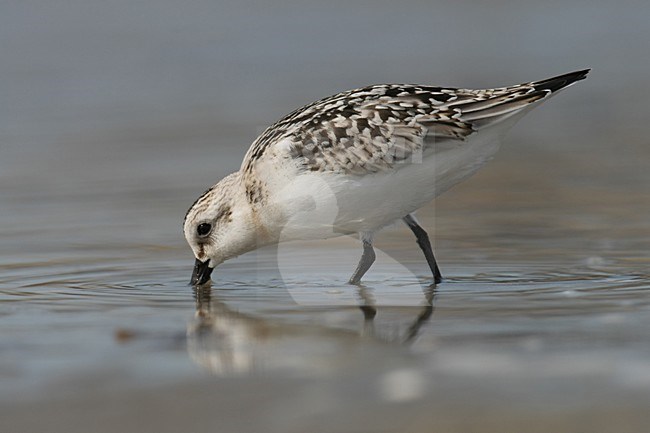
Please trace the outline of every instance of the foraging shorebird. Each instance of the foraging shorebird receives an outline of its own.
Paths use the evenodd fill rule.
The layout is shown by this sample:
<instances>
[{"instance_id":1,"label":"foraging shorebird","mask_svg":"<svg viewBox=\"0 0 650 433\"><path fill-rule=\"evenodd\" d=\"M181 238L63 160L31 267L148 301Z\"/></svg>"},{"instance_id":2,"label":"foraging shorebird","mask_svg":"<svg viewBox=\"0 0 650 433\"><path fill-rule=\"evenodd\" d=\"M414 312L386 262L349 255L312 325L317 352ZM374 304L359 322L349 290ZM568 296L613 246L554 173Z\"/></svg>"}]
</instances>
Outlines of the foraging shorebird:
<instances>
[{"instance_id":1,"label":"foraging shorebird","mask_svg":"<svg viewBox=\"0 0 650 433\"><path fill-rule=\"evenodd\" d=\"M184 234L196 258L191 283L197 285L209 281L213 268L229 259L263 246L291 240L322 239L349 234L358 234L363 246L362 256L349 282L357 285L375 260L372 236L380 229L400 219L412 230L431 270L435 284L442 279L427 233L417 222L413 213L449 188L472 175L495 154L506 131L527 112L556 93L587 76L588 69L543 80L507 87L479 90L400 84L380 84L339 93L297 109L266 129L251 145L239 170L223 179L200 196L189 209L184 220Z\"/></svg>"}]
</instances>

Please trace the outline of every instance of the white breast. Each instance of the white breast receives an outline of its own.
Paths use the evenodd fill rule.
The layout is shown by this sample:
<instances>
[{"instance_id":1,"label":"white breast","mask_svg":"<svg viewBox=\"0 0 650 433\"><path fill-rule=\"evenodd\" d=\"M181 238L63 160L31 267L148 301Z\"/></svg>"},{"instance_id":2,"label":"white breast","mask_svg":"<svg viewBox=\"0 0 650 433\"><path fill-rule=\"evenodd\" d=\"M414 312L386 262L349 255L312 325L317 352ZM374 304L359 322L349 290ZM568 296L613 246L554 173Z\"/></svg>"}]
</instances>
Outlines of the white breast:
<instances>
[{"instance_id":1,"label":"white breast","mask_svg":"<svg viewBox=\"0 0 650 433\"><path fill-rule=\"evenodd\" d=\"M280 164L276 161L267 173L274 173L268 178L272 192L267 206L265 223L280 233L280 240L311 239L320 239L360 232L373 232L415 211L454 185L472 175L498 151L500 134L484 131L464 142L430 147L424 155L415 155L412 160L397 169L359 176L322 172L301 172L288 162Z\"/></svg>"}]
</instances>

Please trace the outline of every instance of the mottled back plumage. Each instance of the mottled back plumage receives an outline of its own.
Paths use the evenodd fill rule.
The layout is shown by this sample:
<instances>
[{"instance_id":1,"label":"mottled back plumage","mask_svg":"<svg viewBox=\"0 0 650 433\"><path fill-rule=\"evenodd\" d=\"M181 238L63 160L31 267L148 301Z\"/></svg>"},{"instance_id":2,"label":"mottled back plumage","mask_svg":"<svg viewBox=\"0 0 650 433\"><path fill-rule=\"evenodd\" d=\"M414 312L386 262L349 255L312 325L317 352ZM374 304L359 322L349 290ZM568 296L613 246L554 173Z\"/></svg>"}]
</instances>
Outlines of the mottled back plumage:
<instances>
[{"instance_id":1,"label":"mottled back plumage","mask_svg":"<svg viewBox=\"0 0 650 433\"><path fill-rule=\"evenodd\" d=\"M397 163L410 159L416 152L422 152L429 146L451 141L461 142L481 128L490 126L524 109L530 104L573 82L585 78L587 71L580 71L549 79L508 87L478 90L399 84L380 84L343 92L312 103L292 112L265 130L252 145L242 164L243 172L251 172L269 149L282 143L284 157L295 160L304 171L333 172L354 175L363 175L394 168Z\"/></svg>"},{"instance_id":2,"label":"mottled back plumage","mask_svg":"<svg viewBox=\"0 0 650 433\"><path fill-rule=\"evenodd\" d=\"M524 113L552 94L587 76L587 69L544 80L508 87L480 90L398 84L375 85L340 93L315 102L292 112L268 128L254 141L244 159L240 170L224 178L195 201L184 219L184 233L196 259L191 284L202 284L209 280L213 268L226 260L263 246L294 240L323 239L356 233L363 242L363 254L349 282L357 285L374 260L373 233L400 219L410 228L425 256L436 284L442 279L427 233L418 223L413 213L443 192L472 175L498 151L501 137Z\"/></svg>"}]
</instances>

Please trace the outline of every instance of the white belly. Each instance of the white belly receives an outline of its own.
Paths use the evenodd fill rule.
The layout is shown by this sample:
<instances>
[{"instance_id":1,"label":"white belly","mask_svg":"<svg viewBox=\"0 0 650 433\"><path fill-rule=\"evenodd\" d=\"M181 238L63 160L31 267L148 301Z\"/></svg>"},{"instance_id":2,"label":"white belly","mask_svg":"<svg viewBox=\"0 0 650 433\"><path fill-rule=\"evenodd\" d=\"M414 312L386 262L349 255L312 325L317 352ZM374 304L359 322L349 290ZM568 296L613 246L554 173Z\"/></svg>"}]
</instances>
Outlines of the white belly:
<instances>
[{"instance_id":1,"label":"white belly","mask_svg":"<svg viewBox=\"0 0 650 433\"><path fill-rule=\"evenodd\" d=\"M363 176L352 176L321 172L301 174L295 177L284 177L281 188L276 188L277 192L272 199L274 210L269 212L268 225L279 231L279 241L299 239L320 239L360 232L373 232L415 211L456 184L475 173L499 149L498 135L482 134L471 138L466 142L455 144L451 147L434 147L418 161L412 161L397 170L376 173Z\"/></svg>"}]
</instances>

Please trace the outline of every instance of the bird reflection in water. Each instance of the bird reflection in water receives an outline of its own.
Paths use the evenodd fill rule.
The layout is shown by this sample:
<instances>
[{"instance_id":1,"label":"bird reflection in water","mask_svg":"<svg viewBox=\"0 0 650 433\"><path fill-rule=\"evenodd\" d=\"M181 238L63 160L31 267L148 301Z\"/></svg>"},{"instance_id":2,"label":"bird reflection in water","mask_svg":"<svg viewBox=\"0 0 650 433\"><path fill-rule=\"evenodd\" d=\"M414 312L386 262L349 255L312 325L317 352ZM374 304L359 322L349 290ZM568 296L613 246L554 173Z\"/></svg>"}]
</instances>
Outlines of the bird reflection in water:
<instances>
[{"instance_id":1,"label":"bird reflection in water","mask_svg":"<svg viewBox=\"0 0 650 433\"><path fill-rule=\"evenodd\" d=\"M436 285L433 284L424 288L423 292L425 299L423 305L415 319L410 325L404 335L396 339L391 342L400 342L404 344L411 343L418 335L422 326L432 317L435 307L434 300L436 293ZM364 319L363 335L376 337L374 320L377 314L377 307L370 289L360 284L357 293L360 299L359 308L362 311Z\"/></svg>"},{"instance_id":2,"label":"bird reflection in water","mask_svg":"<svg viewBox=\"0 0 650 433\"><path fill-rule=\"evenodd\" d=\"M254 373L286 372L291 374L327 372L342 368L356 361L362 365L387 354L387 350L393 351L392 356L407 357L412 355L403 349L415 340L423 325L432 317L434 310L435 286L425 287L422 307L408 307L409 315L405 331L382 336L375 328L375 320L378 310L371 289L363 286L357 287L358 307L364 318L360 329L346 329L344 323L342 327L320 324L306 316L309 312L301 311L299 320L291 322L244 313L233 308L219 298L219 290L204 286L194 289L196 304L195 316L188 326L187 349L191 358L204 368L217 375L236 375ZM350 308L344 307L340 311L350 312ZM406 324L402 322L397 324L401 329Z\"/></svg>"}]
</instances>

